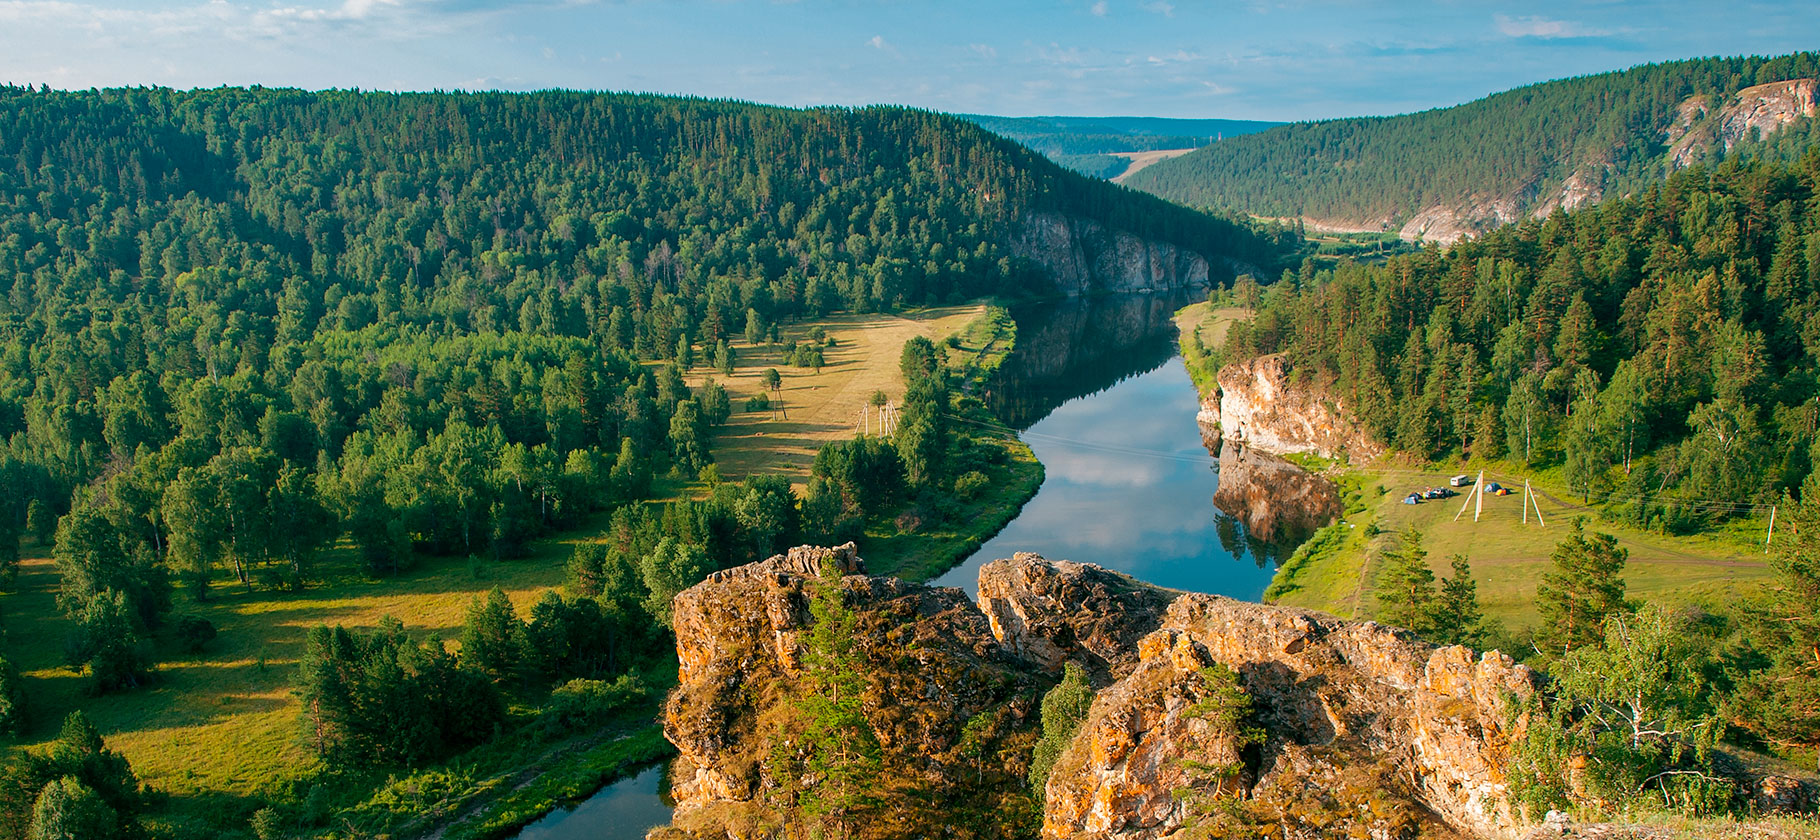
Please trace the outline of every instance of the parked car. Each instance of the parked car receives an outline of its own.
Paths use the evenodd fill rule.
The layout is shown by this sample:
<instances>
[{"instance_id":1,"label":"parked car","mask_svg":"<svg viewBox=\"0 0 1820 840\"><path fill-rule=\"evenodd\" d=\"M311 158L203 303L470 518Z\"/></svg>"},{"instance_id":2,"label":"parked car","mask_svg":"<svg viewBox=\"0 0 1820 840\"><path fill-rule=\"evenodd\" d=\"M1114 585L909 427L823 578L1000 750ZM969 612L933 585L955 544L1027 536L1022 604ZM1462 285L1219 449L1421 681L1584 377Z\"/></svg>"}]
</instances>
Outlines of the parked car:
<instances>
[{"instance_id":1,"label":"parked car","mask_svg":"<svg viewBox=\"0 0 1820 840\"><path fill-rule=\"evenodd\" d=\"M1464 474L1452 477L1449 482L1452 487L1462 487L1467 486L1473 483L1471 476Z\"/></svg>"}]
</instances>

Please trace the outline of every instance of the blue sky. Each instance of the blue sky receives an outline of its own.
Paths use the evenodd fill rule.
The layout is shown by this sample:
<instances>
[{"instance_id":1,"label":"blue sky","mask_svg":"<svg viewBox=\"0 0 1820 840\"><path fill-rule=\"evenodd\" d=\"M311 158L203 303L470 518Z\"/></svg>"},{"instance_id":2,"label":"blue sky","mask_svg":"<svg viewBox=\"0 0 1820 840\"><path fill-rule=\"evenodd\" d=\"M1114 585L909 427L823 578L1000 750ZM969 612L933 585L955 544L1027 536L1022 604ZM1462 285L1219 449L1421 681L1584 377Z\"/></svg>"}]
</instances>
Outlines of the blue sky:
<instances>
[{"instance_id":1,"label":"blue sky","mask_svg":"<svg viewBox=\"0 0 1820 840\"><path fill-rule=\"evenodd\" d=\"M1820 47L1820 16L1810 4L1685 0L1658 2L1474 2L1105 0L888 2L884 0L258 0L0 0L0 81L70 87L147 84L193 87L227 84L384 89L531 89L555 87L696 94L790 105L897 103L951 111L1023 115L1135 115L1289 120L1400 112L1453 104L1526 83L1670 59L1708 55L1777 54Z\"/></svg>"}]
</instances>

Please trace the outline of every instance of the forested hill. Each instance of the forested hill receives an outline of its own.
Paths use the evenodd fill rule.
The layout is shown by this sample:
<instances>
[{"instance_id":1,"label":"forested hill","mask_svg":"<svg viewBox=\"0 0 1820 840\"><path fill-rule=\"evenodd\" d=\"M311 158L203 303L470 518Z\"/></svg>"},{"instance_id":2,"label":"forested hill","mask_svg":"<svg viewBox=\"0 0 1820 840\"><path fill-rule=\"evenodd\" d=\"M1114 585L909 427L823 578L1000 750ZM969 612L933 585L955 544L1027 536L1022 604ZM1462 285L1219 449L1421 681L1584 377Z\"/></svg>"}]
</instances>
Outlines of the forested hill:
<instances>
[{"instance_id":1,"label":"forested hill","mask_svg":"<svg viewBox=\"0 0 1820 840\"><path fill-rule=\"evenodd\" d=\"M1799 493L1820 452L1820 151L1793 164L1759 161L1690 169L1632 197L1506 227L1450 249L1396 257L1381 266L1346 264L1330 271L1305 270L1265 289L1254 321L1233 327L1226 350L1232 359L1283 352L1301 380L1322 384L1383 441L1423 459L1461 453L1559 469L1573 489L1641 525L1691 531Z\"/></svg>"},{"instance_id":2,"label":"forested hill","mask_svg":"<svg viewBox=\"0 0 1820 840\"><path fill-rule=\"evenodd\" d=\"M1527 86L1459 106L1393 117L1340 119L1295 124L1228 140L1132 174L1126 184L1187 204L1274 217L1297 217L1342 228L1401 231L1406 238L1452 239L1526 217L1611 196L1630 195L1684 167L1737 156L1791 160L1820 137L1813 115L1820 54L1810 52L1774 58L1712 58L1640 66L1632 69Z\"/></svg>"},{"instance_id":3,"label":"forested hill","mask_svg":"<svg viewBox=\"0 0 1820 840\"><path fill-rule=\"evenodd\" d=\"M684 387L682 373L697 361L725 367L732 335L759 342L781 321L839 310L867 311L1048 290L1043 274L1009 251L1010 230L1030 212L1055 213L1204 253L1266 262L1271 244L1241 226L1065 171L1030 151L954 117L898 108L792 110L721 101L563 92L516 95L141 89L66 92L0 87L0 512L0 547L10 554L27 524L47 534L64 512L59 558L110 569L89 594L121 590L149 624L163 607L157 583L167 571L203 589L219 564L282 584L308 577L312 550L346 531L378 571L423 552L511 553L538 532L638 495L653 470L691 475L706 462L704 431L727 412L725 393ZM275 521L284 533L252 533Z\"/></svg>"}]
</instances>

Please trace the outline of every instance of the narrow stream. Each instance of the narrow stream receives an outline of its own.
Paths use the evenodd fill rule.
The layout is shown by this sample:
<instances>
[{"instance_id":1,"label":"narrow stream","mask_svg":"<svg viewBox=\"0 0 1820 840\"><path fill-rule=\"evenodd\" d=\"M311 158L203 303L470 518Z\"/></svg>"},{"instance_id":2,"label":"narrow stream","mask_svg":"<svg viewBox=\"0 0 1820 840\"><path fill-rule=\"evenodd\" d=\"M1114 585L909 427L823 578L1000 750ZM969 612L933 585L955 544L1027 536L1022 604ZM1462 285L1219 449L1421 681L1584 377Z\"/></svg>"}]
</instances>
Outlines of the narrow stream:
<instances>
[{"instance_id":1,"label":"narrow stream","mask_svg":"<svg viewBox=\"0 0 1820 840\"><path fill-rule=\"evenodd\" d=\"M653 765L632 776L610 785L573 807L555 811L523 829L518 836L519 840L642 840L649 829L670 823L672 807L665 775L667 764Z\"/></svg>"}]
</instances>

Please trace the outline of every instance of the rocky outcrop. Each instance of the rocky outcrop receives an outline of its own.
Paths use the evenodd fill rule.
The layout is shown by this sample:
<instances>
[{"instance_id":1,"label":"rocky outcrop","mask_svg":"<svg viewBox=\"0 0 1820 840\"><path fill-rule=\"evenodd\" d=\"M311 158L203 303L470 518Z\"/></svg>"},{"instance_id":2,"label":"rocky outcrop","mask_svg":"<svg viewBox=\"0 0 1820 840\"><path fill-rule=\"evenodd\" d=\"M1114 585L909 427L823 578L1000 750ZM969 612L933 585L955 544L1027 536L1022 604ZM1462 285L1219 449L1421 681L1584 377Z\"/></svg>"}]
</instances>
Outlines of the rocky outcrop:
<instances>
[{"instance_id":1,"label":"rocky outcrop","mask_svg":"<svg viewBox=\"0 0 1820 840\"><path fill-rule=\"evenodd\" d=\"M1218 446L1219 483L1214 498L1215 506L1243 522L1249 535L1265 543L1291 544L1298 543L1342 514L1343 508L1337 488L1333 482L1277 457L1240 444L1223 443Z\"/></svg>"},{"instance_id":2,"label":"rocky outcrop","mask_svg":"<svg viewBox=\"0 0 1820 840\"><path fill-rule=\"evenodd\" d=\"M1029 699L1039 685L1027 664L1003 652L982 613L959 590L927 587L863 574L864 564L850 544L833 549L802 547L765 561L717 573L675 597L672 614L679 661L679 682L664 710L665 735L679 750L670 770L678 823L691 825L696 836L724 836L731 831L715 822L721 814L752 810L779 813L784 780L768 776L765 765L782 743L787 750L797 736L790 728L788 698L801 671L804 633L811 624L809 609L823 561L849 573L839 581L847 604L856 613L855 650L864 660L864 714L882 749L907 777L924 780L927 793L965 799L967 791L954 789L973 777L956 769L968 759L957 753L967 722L990 710L995 728L1016 729L1031 711Z\"/></svg>"},{"instance_id":3,"label":"rocky outcrop","mask_svg":"<svg viewBox=\"0 0 1820 840\"><path fill-rule=\"evenodd\" d=\"M1058 761L1048 783L1044 837L1140 840L1169 836L1187 820L1189 805L1178 793L1202 782L1191 762L1238 764L1234 791L1246 793L1254 813L1274 813L1273 825L1293 837L1367 836L1398 837L1449 829L1479 836L1508 836L1516 831L1503 772L1512 738L1509 698L1529 696L1536 688L1529 670L1494 652L1477 658L1467 648L1434 648L1391 628L1298 610L1239 602L1215 596L1185 595L1172 604L1162 627L1140 642L1139 662L1133 672L1097 697L1080 733ZM1249 752L1190 712L1206 694L1200 671L1216 662L1237 672L1265 736L1259 749Z\"/></svg>"},{"instance_id":4,"label":"rocky outcrop","mask_svg":"<svg viewBox=\"0 0 1820 840\"><path fill-rule=\"evenodd\" d=\"M1330 458L1368 460L1382 454L1384 449L1346 417L1343 400L1328 398L1304 384L1292 382L1290 365L1280 353L1226 366L1218 373L1218 423L1225 441L1272 454L1311 453Z\"/></svg>"},{"instance_id":5,"label":"rocky outcrop","mask_svg":"<svg viewBox=\"0 0 1820 840\"><path fill-rule=\"evenodd\" d=\"M1110 230L1095 221L1049 213L1030 212L1015 224L1008 244L1012 255L1030 260L1048 272L1058 291L1068 295L1205 288L1211 281L1208 257L1170 243L1143 239L1123 231Z\"/></svg>"},{"instance_id":6,"label":"rocky outcrop","mask_svg":"<svg viewBox=\"0 0 1820 840\"><path fill-rule=\"evenodd\" d=\"M811 602L824 585L818 569L829 562L845 573L837 585L855 620L852 636L864 723L877 738L885 767L854 837L1011 836L1021 831L1011 811L1026 802L1024 776L1035 738L1037 699L1053 678L1042 676L1067 660L1085 662L1103 688L1048 779L1044 837L1134 840L1169 837L1182 828L1198 801L1182 791L1208 791L1208 767L1229 766L1212 786L1282 840L1354 836L1393 840L1464 835L1501 838L1517 834L1502 770L1519 720L1509 703L1536 690L1529 671L1494 652L1479 657L1463 647L1435 648L1395 629L1306 611L1160 590L1101 568L1021 554L983 567L978 610L959 591L867 576L851 544L832 549L808 548L715 575L677 596L673 609L681 678L666 707L665 733L679 750L671 771L677 810L668 838L807 837L818 828L800 819L801 797L823 783L811 766L794 760L806 738L800 710ZM1203 670L1216 663L1232 669L1253 707L1240 726L1216 726L1201 711L1210 691ZM1243 744L1232 733L1254 726L1263 737Z\"/></svg>"},{"instance_id":7,"label":"rocky outcrop","mask_svg":"<svg viewBox=\"0 0 1820 840\"><path fill-rule=\"evenodd\" d=\"M1714 112L1706 95L1690 97L1678 106L1676 118L1662 133L1669 146L1668 157L1673 168L1679 169L1697 163L1714 149L1729 151L1738 144L1768 136L1795 122L1815 116L1820 82L1814 79L1792 79L1744 88Z\"/></svg>"},{"instance_id":8,"label":"rocky outcrop","mask_svg":"<svg viewBox=\"0 0 1820 840\"><path fill-rule=\"evenodd\" d=\"M1447 245L1463 237L1475 235L1522 218L1517 196L1483 197L1453 205L1434 205L1418 211L1399 229L1399 237L1407 242L1431 241Z\"/></svg>"},{"instance_id":9,"label":"rocky outcrop","mask_svg":"<svg viewBox=\"0 0 1820 840\"><path fill-rule=\"evenodd\" d=\"M1168 604L1180 593L1156 587L1096 565L1047 560L1039 555L1019 552L1013 558L990 561L979 570L979 607L985 614L995 637L1012 653L1048 672L1058 672L1068 660L1084 665L1095 685L1104 685L1130 672L1137 662L1139 640L1160 626Z\"/></svg>"}]
</instances>

